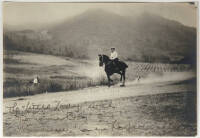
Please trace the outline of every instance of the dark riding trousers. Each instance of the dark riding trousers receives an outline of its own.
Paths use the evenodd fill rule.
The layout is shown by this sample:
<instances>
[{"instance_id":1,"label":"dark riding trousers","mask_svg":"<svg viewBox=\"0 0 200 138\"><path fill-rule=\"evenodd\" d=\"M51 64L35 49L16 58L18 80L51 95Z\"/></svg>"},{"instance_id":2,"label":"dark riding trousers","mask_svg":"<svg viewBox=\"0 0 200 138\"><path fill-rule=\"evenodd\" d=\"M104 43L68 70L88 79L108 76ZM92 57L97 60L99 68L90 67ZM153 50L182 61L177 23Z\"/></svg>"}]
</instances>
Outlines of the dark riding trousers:
<instances>
[{"instance_id":1,"label":"dark riding trousers","mask_svg":"<svg viewBox=\"0 0 200 138\"><path fill-rule=\"evenodd\" d=\"M120 59L116 58L113 60L111 61L118 62L119 60Z\"/></svg>"},{"instance_id":2,"label":"dark riding trousers","mask_svg":"<svg viewBox=\"0 0 200 138\"><path fill-rule=\"evenodd\" d=\"M118 63L119 59L118 58L114 58L116 59L111 60L111 64L116 65L118 65L119 61Z\"/></svg>"}]
</instances>

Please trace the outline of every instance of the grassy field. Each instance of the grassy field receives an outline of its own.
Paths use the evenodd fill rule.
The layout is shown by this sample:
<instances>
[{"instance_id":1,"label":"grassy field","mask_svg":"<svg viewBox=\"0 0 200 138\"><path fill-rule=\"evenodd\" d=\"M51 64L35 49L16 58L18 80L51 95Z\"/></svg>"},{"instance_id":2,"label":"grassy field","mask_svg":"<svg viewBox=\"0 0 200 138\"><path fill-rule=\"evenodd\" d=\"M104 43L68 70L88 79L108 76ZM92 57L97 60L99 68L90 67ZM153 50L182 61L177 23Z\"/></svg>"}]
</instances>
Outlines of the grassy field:
<instances>
[{"instance_id":1,"label":"grassy field","mask_svg":"<svg viewBox=\"0 0 200 138\"><path fill-rule=\"evenodd\" d=\"M12 97L19 96L32 95L40 93L53 92L73 90L102 85L107 85L107 80L104 70L98 66L98 58L93 60L87 60L73 59L65 57L59 57L47 55L30 53L25 52L13 51L4 51L4 76L4 92L3 97ZM127 62L129 66L127 70L127 81L132 81L136 80L138 76L144 78L153 73L159 74L161 75L166 72L177 72L190 71L191 67L188 65L167 64L155 63L153 64L147 63L131 62ZM36 75L39 76L40 82L38 85L34 85L31 82ZM119 83L119 75L113 75L112 77L114 80L114 84Z\"/></svg>"}]
</instances>

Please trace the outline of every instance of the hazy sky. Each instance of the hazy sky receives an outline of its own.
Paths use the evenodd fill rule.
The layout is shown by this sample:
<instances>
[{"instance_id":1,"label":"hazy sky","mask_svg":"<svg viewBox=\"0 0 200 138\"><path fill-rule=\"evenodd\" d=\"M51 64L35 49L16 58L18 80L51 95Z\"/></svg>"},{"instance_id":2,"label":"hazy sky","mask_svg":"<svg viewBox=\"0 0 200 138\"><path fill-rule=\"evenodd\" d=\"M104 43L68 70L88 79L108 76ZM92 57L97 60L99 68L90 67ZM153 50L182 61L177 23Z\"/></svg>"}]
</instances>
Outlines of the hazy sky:
<instances>
[{"instance_id":1,"label":"hazy sky","mask_svg":"<svg viewBox=\"0 0 200 138\"><path fill-rule=\"evenodd\" d=\"M42 25L56 23L79 14L89 9L95 9L95 8L107 10L123 15L128 16L135 16L146 11L147 12L153 13L169 19L175 20L185 25L190 26L196 27L197 9L194 4L184 3L33 3L7 2L3 2L3 10L4 24L14 27L15 26L20 26L25 29L32 28Z\"/></svg>"}]
</instances>

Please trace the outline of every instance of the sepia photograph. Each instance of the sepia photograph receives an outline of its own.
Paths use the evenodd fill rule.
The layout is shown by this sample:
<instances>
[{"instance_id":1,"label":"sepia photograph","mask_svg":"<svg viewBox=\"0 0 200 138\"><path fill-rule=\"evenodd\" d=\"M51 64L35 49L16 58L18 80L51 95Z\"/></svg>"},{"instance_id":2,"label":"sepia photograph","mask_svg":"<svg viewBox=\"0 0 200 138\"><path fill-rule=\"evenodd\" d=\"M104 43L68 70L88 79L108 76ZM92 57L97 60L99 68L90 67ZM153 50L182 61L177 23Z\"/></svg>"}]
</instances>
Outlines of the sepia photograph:
<instances>
[{"instance_id":1,"label":"sepia photograph","mask_svg":"<svg viewBox=\"0 0 200 138\"><path fill-rule=\"evenodd\" d=\"M11 2L2 1L3 35L3 119L3 137L22 137L77 136L192 136L197 136L197 79L198 5L197 1L179 2Z\"/></svg>"}]
</instances>

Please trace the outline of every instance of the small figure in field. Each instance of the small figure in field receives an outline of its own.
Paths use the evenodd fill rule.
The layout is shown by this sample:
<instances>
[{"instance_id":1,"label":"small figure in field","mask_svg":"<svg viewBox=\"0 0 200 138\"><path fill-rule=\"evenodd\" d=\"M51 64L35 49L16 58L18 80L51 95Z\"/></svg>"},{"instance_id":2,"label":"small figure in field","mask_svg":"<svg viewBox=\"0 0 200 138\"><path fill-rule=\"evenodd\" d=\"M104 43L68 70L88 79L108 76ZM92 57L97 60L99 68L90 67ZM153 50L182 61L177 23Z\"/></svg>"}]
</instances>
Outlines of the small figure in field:
<instances>
[{"instance_id":1,"label":"small figure in field","mask_svg":"<svg viewBox=\"0 0 200 138\"><path fill-rule=\"evenodd\" d=\"M40 83L39 78L37 75L36 76L33 81L33 84L36 85Z\"/></svg>"},{"instance_id":2,"label":"small figure in field","mask_svg":"<svg viewBox=\"0 0 200 138\"><path fill-rule=\"evenodd\" d=\"M110 58L112 62L110 63L113 64L114 66L118 65L118 61L119 61L118 57L118 53L116 51L114 47L111 48L111 53Z\"/></svg>"},{"instance_id":3,"label":"small figure in field","mask_svg":"<svg viewBox=\"0 0 200 138\"><path fill-rule=\"evenodd\" d=\"M27 88L27 95L30 95L30 92L34 90L35 88L39 86L40 81L38 76L37 75L32 79L34 80L29 81L26 86Z\"/></svg>"}]
</instances>

